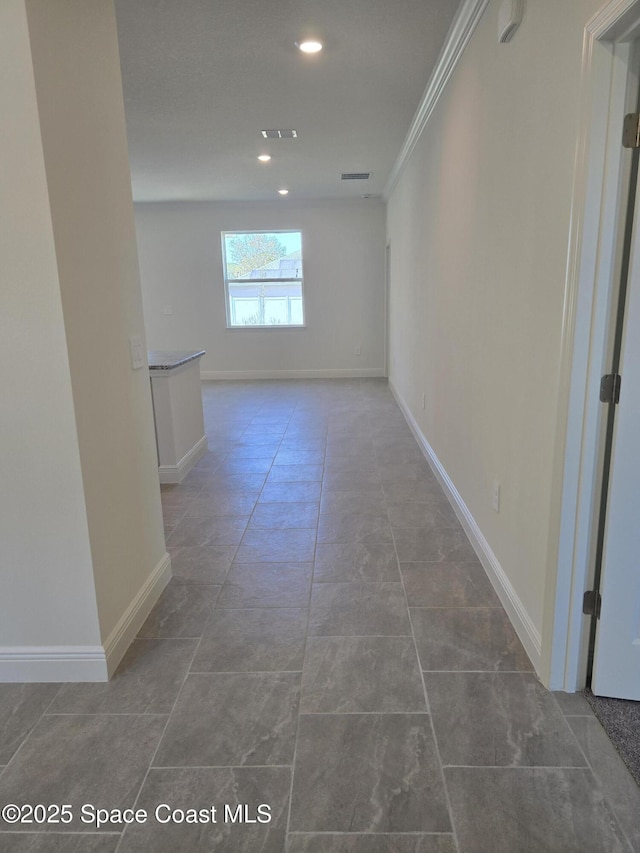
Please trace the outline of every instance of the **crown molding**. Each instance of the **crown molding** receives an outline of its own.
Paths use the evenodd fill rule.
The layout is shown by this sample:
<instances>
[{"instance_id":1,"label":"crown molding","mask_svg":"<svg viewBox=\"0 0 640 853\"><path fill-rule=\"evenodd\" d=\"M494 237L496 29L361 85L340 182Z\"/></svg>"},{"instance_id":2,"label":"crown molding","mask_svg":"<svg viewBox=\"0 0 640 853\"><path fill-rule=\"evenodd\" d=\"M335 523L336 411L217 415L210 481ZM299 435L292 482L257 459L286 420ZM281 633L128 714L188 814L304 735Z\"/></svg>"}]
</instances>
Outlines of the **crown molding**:
<instances>
[{"instance_id":1,"label":"crown molding","mask_svg":"<svg viewBox=\"0 0 640 853\"><path fill-rule=\"evenodd\" d=\"M394 188L405 165L416 145L452 74L466 46L474 32L490 0L464 0L452 24L446 41L412 122L406 138L384 189L383 197L387 201Z\"/></svg>"}]
</instances>

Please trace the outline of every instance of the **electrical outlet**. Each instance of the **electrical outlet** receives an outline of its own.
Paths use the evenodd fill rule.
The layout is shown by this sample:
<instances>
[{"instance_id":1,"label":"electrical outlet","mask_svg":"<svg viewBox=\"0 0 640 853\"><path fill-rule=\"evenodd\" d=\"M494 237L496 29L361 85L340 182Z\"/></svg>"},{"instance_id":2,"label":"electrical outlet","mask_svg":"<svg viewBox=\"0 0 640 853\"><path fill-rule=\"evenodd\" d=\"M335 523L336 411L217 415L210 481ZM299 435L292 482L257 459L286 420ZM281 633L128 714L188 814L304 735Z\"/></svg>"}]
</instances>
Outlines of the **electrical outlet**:
<instances>
[{"instance_id":1,"label":"electrical outlet","mask_svg":"<svg viewBox=\"0 0 640 853\"><path fill-rule=\"evenodd\" d=\"M354 348L354 355L359 356L361 355L361 347L360 345L356 345Z\"/></svg>"},{"instance_id":2,"label":"electrical outlet","mask_svg":"<svg viewBox=\"0 0 640 853\"><path fill-rule=\"evenodd\" d=\"M166 315L171 315L173 314L173 310L171 305L165 305L163 310L163 314Z\"/></svg>"},{"instance_id":3,"label":"electrical outlet","mask_svg":"<svg viewBox=\"0 0 640 853\"><path fill-rule=\"evenodd\" d=\"M496 513L498 513L500 509L500 483L496 480L493 481L492 502L492 506Z\"/></svg>"}]
</instances>

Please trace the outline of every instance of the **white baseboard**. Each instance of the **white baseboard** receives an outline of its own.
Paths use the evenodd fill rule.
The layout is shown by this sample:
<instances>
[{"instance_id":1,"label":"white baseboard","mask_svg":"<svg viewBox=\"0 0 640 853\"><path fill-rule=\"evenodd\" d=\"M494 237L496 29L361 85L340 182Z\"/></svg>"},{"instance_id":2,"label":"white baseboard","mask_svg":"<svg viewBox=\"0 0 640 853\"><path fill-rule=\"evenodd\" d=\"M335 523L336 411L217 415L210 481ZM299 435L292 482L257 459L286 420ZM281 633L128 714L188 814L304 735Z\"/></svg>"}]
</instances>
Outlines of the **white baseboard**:
<instances>
[{"instance_id":1,"label":"white baseboard","mask_svg":"<svg viewBox=\"0 0 640 853\"><path fill-rule=\"evenodd\" d=\"M17 646L15 647L0 647L0 682L55 682L104 681L108 679L107 666L103 646Z\"/></svg>"},{"instance_id":2,"label":"white baseboard","mask_svg":"<svg viewBox=\"0 0 640 853\"><path fill-rule=\"evenodd\" d=\"M362 369L330 369L308 370L257 370L235 371L201 371L201 380L206 381L229 380L252 380L303 379L368 378L381 378L385 376L384 368L364 368Z\"/></svg>"},{"instance_id":3,"label":"white baseboard","mask_svg":"<svg viewBox=\"0 0 640 853\"><path fill-rule=\"evenodd\" d=\"M207 452L208 446L206 434L194 445L176 465L162 465L158 468L160 483L167 484L172 484L181 483L184 478L200 458Z\"/></svg>"},{"instance_id":4,"label":"white baseboard","mask_svg":"<svg viewBox=\"0 0 640 853\"><path fill-rule=\"evenodd\" d=\"M108 677L112 675L163 591L172 577L170 555L166 553L149 576L105 642L104 647Z\"/></svg>"},{"instance_id":5,"label":"white baseboard","mask_svg":"<svg viewBox=\"0 0 640 853\"><path fill-rule=\"evenodd\" d=\"M167 552L147 580L103 646L44 646L0 647L0 682L103 682L108 680L123 656L171 577L170 557Z\"/></svg>"},{"instance_id":6,"label":"white baseboard","mask_svg":"<svg viewBox=\"0 0 640 853\"><path fill-rule=\"evenodd\" d=\"M408 407L390 379L389 386L423 453L449 500L492 584L536 671L541 672L541 636L505 572L465 503L411 413Z\"/></svg>"}]
</instances>

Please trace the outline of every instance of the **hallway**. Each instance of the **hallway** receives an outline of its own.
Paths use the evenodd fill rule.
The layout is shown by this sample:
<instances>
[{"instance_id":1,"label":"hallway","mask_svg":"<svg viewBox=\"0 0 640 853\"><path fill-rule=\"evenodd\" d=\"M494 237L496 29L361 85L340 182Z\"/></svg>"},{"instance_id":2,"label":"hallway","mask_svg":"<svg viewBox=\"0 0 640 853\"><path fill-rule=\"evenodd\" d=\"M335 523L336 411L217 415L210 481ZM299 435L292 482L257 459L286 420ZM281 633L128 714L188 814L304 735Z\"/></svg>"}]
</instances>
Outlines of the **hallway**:
<instances>
[{"instance_id":1,"label":"hallway","mask_svg":"<svg viewBox=\"0 0 640 853\"><path fill-rule=\"evenodd\" d=\"M384 380L293 381L203 383L209 451L180 486L162 487L165 523L174 576L110 684L0 685L0 766L0 803L71 804L73 821L49 826L0 824L2 853L163 853L217 851L276 853L624 853L640 850L640 793L581 695L551 694L542 687L498 599ZM84 803L107 809L144 808L149 818L125 825L80 820ZM171 810L208 809L217 806L216 822L171 822ZM238 803L254 822L239 822Z\"/></svg>"}]
</instances>

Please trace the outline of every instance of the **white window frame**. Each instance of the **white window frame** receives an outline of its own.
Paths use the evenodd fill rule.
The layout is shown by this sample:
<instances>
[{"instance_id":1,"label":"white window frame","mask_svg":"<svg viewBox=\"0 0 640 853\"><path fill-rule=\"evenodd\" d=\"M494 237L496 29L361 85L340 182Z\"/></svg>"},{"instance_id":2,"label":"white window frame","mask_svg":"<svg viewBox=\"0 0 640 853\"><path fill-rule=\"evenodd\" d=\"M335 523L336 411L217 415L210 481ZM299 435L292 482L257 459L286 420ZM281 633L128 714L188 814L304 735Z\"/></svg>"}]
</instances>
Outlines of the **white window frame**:
<instances>
[{"instance_id":1,"label":"white window frame","mask_svg":"<svg viewBox=\"0 0 640 853\"><path fill-rule=\"evenodd\" d=\"M230 230L221 232L221 238L223 273L226 313L226 327L230 330L293 330L306 328L306 318L304 288L304 264L303 235L301 229L254 229L252 230ZM247 279L237 279L229 278L227 270L226 245L225 237L232 235L242 236L246 234L300 234L300 250L302 258L302 276L298 278ZM230 291L230 285L235 285L255 287L258 283L276 285L297 284L300 288L300 295L282 294L281 298L286 299L289 319L291 315L291 299L301 299L302 323L272 324L233 324L233 314L232 297ZM255 297L238 297L242 299L257 298L264 304L265 295Z\"/></svg>"}]
</instances>

